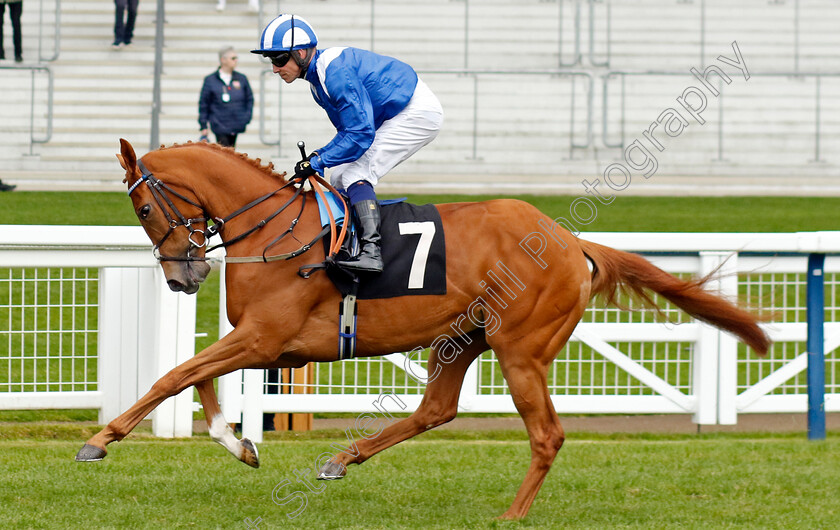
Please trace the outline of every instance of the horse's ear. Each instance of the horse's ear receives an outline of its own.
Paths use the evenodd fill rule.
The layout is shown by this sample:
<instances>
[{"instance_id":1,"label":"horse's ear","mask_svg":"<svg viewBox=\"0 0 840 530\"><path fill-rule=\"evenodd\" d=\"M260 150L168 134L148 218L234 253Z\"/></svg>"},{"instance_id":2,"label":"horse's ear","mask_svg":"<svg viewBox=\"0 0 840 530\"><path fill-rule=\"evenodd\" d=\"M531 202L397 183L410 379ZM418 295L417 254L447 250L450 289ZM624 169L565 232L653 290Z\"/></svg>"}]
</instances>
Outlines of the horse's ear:
<instances>
[{"instance_id":1,"label":"horse's ear","mask_svg":"<svg viewBox=\"0 0 840 530\"><path fill-rule=\"evenodd\" d=\"M121 150L121 154L116 155L122 167L126 170L127 174L133 174L136 167L136 155L134 150L130 143L127 140L120 138Z\"/></svg>"}]
</instances>

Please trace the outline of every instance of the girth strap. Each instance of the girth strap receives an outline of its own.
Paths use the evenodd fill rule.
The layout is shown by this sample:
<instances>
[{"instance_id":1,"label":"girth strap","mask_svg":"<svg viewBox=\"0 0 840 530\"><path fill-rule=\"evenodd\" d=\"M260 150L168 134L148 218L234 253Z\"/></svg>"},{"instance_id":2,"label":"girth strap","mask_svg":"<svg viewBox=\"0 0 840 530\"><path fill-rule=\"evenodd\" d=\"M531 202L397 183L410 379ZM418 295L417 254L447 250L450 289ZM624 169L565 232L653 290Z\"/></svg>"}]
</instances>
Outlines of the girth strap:
<instances>
[{"instance_id":1,"label":"girth strap","mask_svg":"<svg viewBox=\"0 0 840 530\"><path fill-rule=\"evenodd\" d=\"M343 360L355 357L356 345L357 304L356 295L352 293L345 296L339 306L339 332L338 359Z\"/></svg>"}]
</instances>

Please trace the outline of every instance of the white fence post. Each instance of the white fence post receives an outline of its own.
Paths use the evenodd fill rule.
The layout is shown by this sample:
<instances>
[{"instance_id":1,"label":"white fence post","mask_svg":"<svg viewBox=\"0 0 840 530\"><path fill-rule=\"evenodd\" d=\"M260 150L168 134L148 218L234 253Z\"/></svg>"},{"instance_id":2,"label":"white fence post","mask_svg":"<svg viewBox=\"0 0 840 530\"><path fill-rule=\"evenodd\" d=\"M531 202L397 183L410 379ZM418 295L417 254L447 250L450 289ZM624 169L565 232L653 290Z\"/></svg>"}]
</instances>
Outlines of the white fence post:
<instances>
[{"instance_id":1,"label":"white fence post","mask_svg":"<svg viewBox=\"0 0 840 530\"><path fill-rule=\"evenodd\" d=\"M263 404L262 404L264 380L264 370L258 369L246 369L244 373L243 407L242 418L242 435L257 443L261 442L263 437Z\"/></svg>"},{"instance_id":2,"label":"white fence post","mask_svg":"<svg viewBox=\"0 0 840 530\"><path fill-rule=\"evenodd\" d=\"M109 267L100 269L98 386L103 396L98 422L105 425L126 410L148 391L154 382L167 372L193 355L195 346L195 297L172 293L168 288L162 271L158 268L123 268ZM159 405L152 415L154 435L162 437L189 436L192 432L192 388Z\"/></svg>"},{"instance_id":3,"label":"white fence post","mask_svg":"<svg viewBox=\"0 0 840 530\"><path fill-rule=\"evenodd\" d=\"M737 404L738 364L737 354L738 348L738 341L734 335L726 332L719 332L718 353L718 406L717 423L724 425L733 425L737 423ZM722 264L718 274L721 295L734 302L738 300L738 255L733 253Z\"/></svg>"},{"instance_id":4,"label":"white fence post","mask_svg":"<svg viewBox=\"0 0 840 530\"><path fill-rule=\"evenodd\" d=\"M159 267L154 269L157 287L153 292L157 295L158 315L150 315L150 320L155 327L156 337L155 357L156 361L156 377L160 378L176 366L194 356L195 342L195 323L196 301L195 297L179 293L174 293L168 288L163 272ZM155 410L153 418L153 435L161 437L173 437L190 436L192 432L192 406L193 388L189 387L177 395L161 403Z\"/></svg>"},{"instance_id":5,"label":"white fence post","mask_svg":"<svg viewBox=\"0 0 840 530\"><path fill-rule=\"evenodd\" d=\"M97 369L97 388L102 394L102 403L99 409L99 424L104 426L123 412L123 405L120 400L120 393L126 382L121 380L123 356L136 356L136 350L122 343L123 339L128 339L122 328L123 292L122 269L105 268L99 270L99 307L107 307L109 311L99 311L99 347ZM120 377L113 376L120 373Z\"/></svg>"},{"instance_id":6,"label":"white fence post","mask_svg":"<svg viewBox=\"0 0 840 530\"><path fill-rule=\"evenodd\" d=\"M692 419L696 424L715 424L717 420L717 394L718 344L719 334L717 329L705 323L701 322L700 332L693 360L693 392L697 401L695 412ZM706 276L717 268L725 257L726 253L716 252L700 252L700 276ZM707 289L714 292L719 292L720 288L717 278L713 278L706 285Z\"/></svg>"},{"instance_id":7,"label":"white fence post","mask_svg":"<svg viewBox=\"0 0 840 530\"><path fill-rule=\"evenodd\" d=\"M735 404L737 377L737 340L729 334L722 332L703 322L694 360L694 387L698 402L693 421L699 424L731 424L735 422ZM701 261L701 275L715 274L706 285L707 289L735 302L738 294L737 253L723 251L701 251L700 255Z\"/></svg>"},{"instance_id":8,"label":"white fence post","mask_svg":"<svg viewBox=\"0 0 840 530\"><path fill-rule=\"evenodd\" d=\"M480 363L480 356L468 368L465 374L459 398L458 411L469 412L474 408L475 402L478 395L478 371Z\"/></svg>"},{"instance_id":9,"label":"white fence post","mask_svg":"<svg viewBox=\"0 0 840 530\"><path fill-rule=\"evenodd\" d=\"M99 416L100 424L106 424L133 405L149 388L156 380L152 354L155 348L154 333L149 332L153 324L152 316L157 311L154 270L150 268L125 268L109 267L100 270L99 350L98 387L104 394Z\"/></svg>"},{"instance_id":10,"label":"white fence post","mask_svg":"<svg viewBox=\"0 0 840 530\"><path fill-rule=\"evenodd\" d=\"M136 356L136 337L129 337L131 330L121 330L121 321L131 316L124 313L123 301L126 293L123 288L123 269L115 268L101 268L99 278L98 348L97 387L102 394L102 400L98 420L99 424L107 424L125 410L121 398L121 392L132 383L124 380L122 366ZM136 378L134 391L136 395ZM119 374L118 378L113 376ZM132 329L136 332L136 327Z\"/></svg>"}]
</instances>

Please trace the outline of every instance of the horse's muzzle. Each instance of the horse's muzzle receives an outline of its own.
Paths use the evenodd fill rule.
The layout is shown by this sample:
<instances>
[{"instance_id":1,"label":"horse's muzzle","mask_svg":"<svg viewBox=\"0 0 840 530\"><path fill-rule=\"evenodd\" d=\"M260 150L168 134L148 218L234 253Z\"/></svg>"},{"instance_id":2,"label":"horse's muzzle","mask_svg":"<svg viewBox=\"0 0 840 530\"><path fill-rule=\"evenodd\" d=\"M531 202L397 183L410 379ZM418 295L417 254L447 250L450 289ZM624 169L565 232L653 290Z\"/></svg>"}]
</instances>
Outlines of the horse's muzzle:
<instances>
[{"instance_id":1,"label":"horse's muzzle","mask_svg":"<svg viewBox=\"0 0 840 530\"><path fill-rule=\"evenodd\" d=\"M164 270L167 280L167 284L170 289L175 292L183 292L187 294L195 294L199 289L200 285L206 278L210 270L210 266L207 262L201 261L192 261L190 262L168 262L168 266L164 266Z\"/></svg>"},{"instance_id":2,"label":"horse's muzzle","mask_svg":"<svg viewBox=\"0 0 840 530\"><path fill-rule=\"evenodd\" d=\"M168 280L167 284L172 292L184 292L187 294L193 294L198 291L200 284L196 283L192 284L188 286L181 282L173 279L174 280Z\"/></svg>"}]
</instances>

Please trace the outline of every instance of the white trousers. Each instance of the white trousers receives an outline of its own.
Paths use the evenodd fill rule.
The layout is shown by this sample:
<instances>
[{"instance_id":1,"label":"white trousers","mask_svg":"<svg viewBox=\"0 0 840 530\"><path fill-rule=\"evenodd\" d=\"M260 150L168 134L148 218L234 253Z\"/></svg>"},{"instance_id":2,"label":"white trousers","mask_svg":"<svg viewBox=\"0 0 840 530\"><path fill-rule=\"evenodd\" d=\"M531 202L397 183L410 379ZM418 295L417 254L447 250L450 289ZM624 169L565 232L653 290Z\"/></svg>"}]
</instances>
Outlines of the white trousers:
<instances>
[{"instance_id":1,"label":"white trousers","mask_svg":"<svg viewBox=\"0 0 840 530\"><path fill-rule=\"evenodd\" d=\"M375 187L380 178L433 140L437 135L443 123L443 110L438 99L423 81L418 79L415 91L407 106L397 115L383 123L377 130L371 146L358 160L336 166L332 170L330 181L336 188L345 189L353 183L361 180L368 181Z\"/></svg>"}]
</instances>

